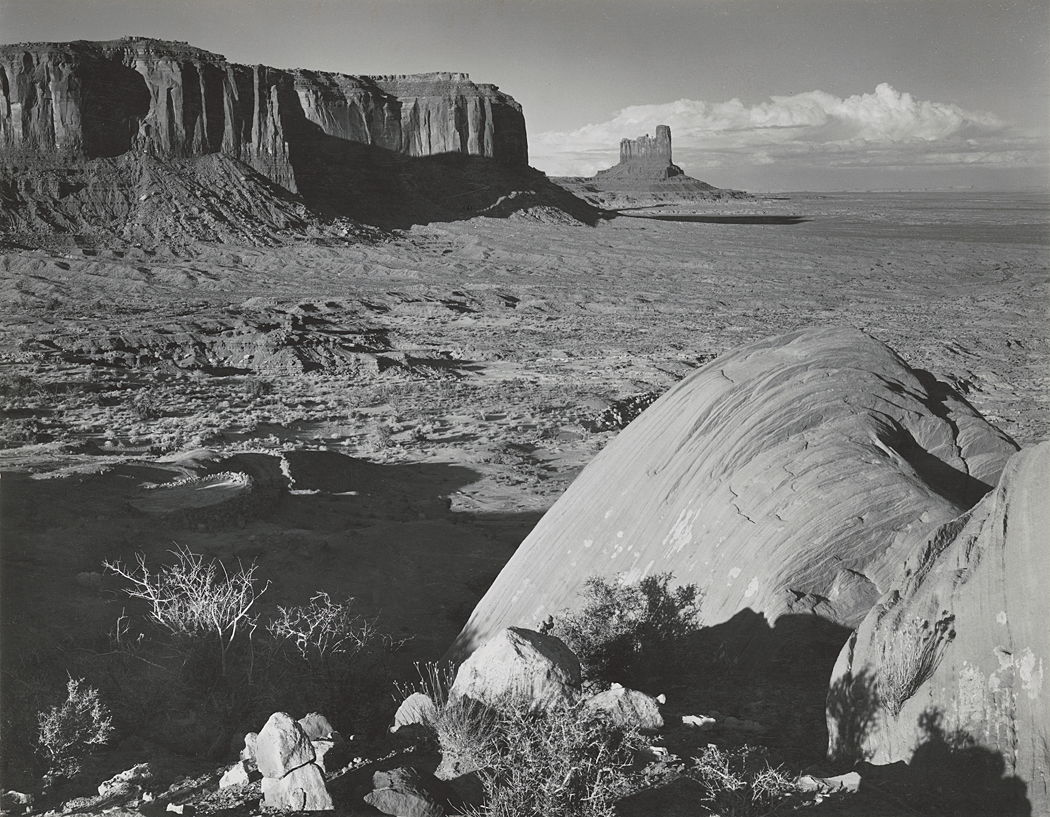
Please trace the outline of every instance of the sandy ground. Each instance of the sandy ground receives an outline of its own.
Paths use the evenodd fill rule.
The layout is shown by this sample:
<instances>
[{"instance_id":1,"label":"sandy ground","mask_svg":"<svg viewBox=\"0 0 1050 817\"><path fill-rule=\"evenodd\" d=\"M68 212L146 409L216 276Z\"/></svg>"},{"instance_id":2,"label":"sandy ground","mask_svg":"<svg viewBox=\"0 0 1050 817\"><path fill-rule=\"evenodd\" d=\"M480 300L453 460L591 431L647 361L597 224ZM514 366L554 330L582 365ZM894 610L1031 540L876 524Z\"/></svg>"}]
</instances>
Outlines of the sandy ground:
<instances>
[{"instance_id":1,"label":"sandy ground","mask_svg":"<svg viewBox=\"0 0 1050 817\"><path fill-rule=\"evenodd\" d=\"M276 249L199 246L183 255L131 249L10 250L0 257L5 318L0 346L4 393L2 469L2 642L5 664L43 644L68 644L107 632L126 603L110 584L81 579L107 559L163 558L174 542L228 560L256 560L260 577L273 581L265 605L305 603L316 590L357 598L362 610L409 643L412 660L440 656L504 562L544 512L630 415L617 400L660 392L719 353L761 338L806 326L836 324L860 327L949 384L1023 446L1046 438L1050 429L1050 325L1047 320L1050 234L1047 196L835 195L642 208L592 227L545 223L522 215L414 227L388 242L342 247L307 243ZM277 500L241 505L224 514L159 514L142 509L143 485L221 470L217 463L235 453L255 453L261 471L284 468L298 481Z\"/></svg>"}]
</instances>

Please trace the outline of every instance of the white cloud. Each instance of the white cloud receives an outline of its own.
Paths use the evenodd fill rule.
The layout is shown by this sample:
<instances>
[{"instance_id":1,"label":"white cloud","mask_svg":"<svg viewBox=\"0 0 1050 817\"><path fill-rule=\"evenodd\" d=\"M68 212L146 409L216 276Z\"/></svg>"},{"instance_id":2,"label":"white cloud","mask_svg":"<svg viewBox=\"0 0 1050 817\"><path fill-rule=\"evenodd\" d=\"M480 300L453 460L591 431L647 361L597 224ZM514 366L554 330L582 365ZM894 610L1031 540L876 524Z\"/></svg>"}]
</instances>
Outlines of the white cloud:
<instances>
[{"instance_id":1,"label":"white cloud","mask_svg":"<svg viewBox=\"0 0 1050 817\"><path fill-rule=\"evenodd\" d=\"M684 99L669 103L622 108L611 120L566 132L545 132L529 139L532 163L552 175L588 175L617 163L619 139L654 133L658 124L671 126L675 162L688 170L693 169L790 163L795 166L837 167L852 166L899 166L961 163L1006 166L1042 165L1046 163L1046 138L1021 131L988 112L966 110L956 104L920 100L883 82L873 92L842 98L817 90L789 96L776 96L751 107L736 99L718 103Z\"/></svg>"}]
</instances>

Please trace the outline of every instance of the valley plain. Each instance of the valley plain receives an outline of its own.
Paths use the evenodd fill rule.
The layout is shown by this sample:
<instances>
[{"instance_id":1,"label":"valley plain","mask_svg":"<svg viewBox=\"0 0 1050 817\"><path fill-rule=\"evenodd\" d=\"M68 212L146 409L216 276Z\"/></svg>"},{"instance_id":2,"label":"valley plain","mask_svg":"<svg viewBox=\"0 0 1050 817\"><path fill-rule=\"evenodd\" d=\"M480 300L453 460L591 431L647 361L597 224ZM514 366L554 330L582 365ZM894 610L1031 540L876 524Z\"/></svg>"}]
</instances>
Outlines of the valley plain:
<instances>
[{"instance_id":1,"label":"valley plain","mask_svg":"<svg viewBox=\"0 0 1050 817\"><path fill-rule=\"evenodd\" d=\"M513 550L586 464L645 404L723 351L799 328L832 325L858 327L948 384L1023 448L1047 438L1050 431L1049 198L1046 194L952 193L795 194L747 200L651 203L618 201L621 212L589 226L538 207L502 217L433 222L345 244L330 237L273 247L211 244L120 246L69 241L3 246L3 524L2 627L5 670L30 661L44 643L73 651L108 633L128 603L101 569L103 560L163 559L174 543L206 555L257 563L260 577L271 582L261 606L305 604L317 590L356 598L360 611L406 643L405 662L439 659ZM229 503L191 498L171 506L153 501L157 487L204 475L214 478L212 494L230 493ZM251 462L256 488L283 483L291 489L245 499L225 476L229 457ZM824 708L819 701L792 730L820 754ZM784 702L760 717L773 730L792 707ZM749 718L748 702L721 701L722 709Z\"/></svg>"}]
</instances>

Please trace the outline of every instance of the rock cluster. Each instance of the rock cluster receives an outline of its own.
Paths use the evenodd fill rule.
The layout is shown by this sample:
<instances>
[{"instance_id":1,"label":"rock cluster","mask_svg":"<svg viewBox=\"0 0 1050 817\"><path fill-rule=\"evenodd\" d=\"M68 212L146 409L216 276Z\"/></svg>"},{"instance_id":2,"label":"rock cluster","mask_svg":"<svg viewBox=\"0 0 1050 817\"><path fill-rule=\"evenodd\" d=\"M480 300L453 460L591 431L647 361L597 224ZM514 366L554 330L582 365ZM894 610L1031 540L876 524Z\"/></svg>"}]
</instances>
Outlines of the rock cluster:
<instances>
[{"instance_id":1,"label":"rock cluster","mask_svg":"<svg viewBox=\"0 0 1050 817\"><path fill-rule=\"evenodd\" d=\"M476 608L449 655L465 655L508 625L535 627L549 615L578 606L584 581L591 575L630 580L670 571L680 583L695 583L704 594L700 625L725 623L746 608L763 615L771 625L786 614L812 614L850 628L856 627L882 594L896 585L904 559L917 541L975 504L991 487L1016 446L945 385L907 365L885 345L854 329L828 328L802 331L754 344L714 360L668 391L600 453L523 542Z\"/></svg>"},{"instance_id":2,"label":"rock cluster","mask_svg":"<svg viewBox=\"0 0 1050 817\"><path fill-rule=\"evenodd\" d=\"M525 166L528 162L524 120L519 104L492 85L472 83L466 74L439 73L376 78L228 63L222 56L183 44L140 38L126 38L118 41L20 44L0 47L0 148L10 155L115 157L133 150L163 157L188 157L220 152L239 158L281 186L296 191L293 157L320 136L373 146L412 157L454 153L488 157L508 165Z\"/></svg>"},{"instance_id":3,"label":"rock cluster","mask_svg":"<svg viewBox=\"0 0 1050 817\"><path fill-rule=\"evenodd\" d=\"M309 811L330 810L334 807L324 781L324 770L319 761L315 745L303 722L294 720L286 713L278 712L273 714L255 740L255 762L262 777L263 806L282 811ZM315 715L302 720L311 731L319 734ZM326 730L331 736L331 726Z\"/></svg>"}]
</instances>

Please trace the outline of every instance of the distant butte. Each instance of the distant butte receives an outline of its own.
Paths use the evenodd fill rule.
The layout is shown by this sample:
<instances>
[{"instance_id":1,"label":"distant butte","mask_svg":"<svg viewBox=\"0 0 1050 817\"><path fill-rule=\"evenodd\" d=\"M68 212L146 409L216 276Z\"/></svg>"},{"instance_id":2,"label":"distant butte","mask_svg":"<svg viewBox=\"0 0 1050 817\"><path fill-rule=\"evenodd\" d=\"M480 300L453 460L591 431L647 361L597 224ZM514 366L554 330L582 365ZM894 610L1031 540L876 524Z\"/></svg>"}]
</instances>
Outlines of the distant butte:
<instances>
[{"instance_id":1,"label":"distant butte","mask_svg":"<svg viewBox=\"0 0 1050 817\"><path fill-rule=\"evenodd\" d=\"M645 135L636 139L622 139L620 145L620 160L616 166L597 172L595 179L625 179L641 181L645 180L656 182L685 175L681 168L673 164L670 126L661 125L656 128L656 138Z\"/></svg>"},{"instance_id":2,"label":"distant butte","mask_svg":"<svg viewBox=\"0 0 1050 817\"><path fill-rule=\"evenodd\" d=\"M748 197L741 191L719 189L707 183L690 177L678 166L673 163L671 133L669 125L658 125L654 136L645 135L634 139L623 138L620 143L620 157L618 165L598 171L594 177L564 177L556 179L557 183L573 193L601 206L620 205L630 202L651 199L657 201L738 198Z\"/></svg>"}]
</instances>

